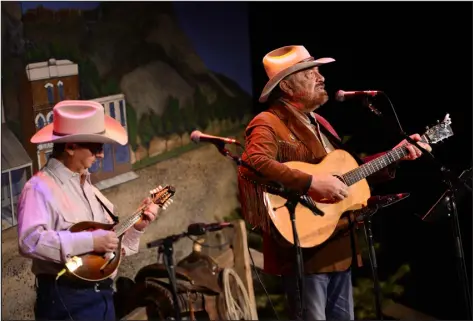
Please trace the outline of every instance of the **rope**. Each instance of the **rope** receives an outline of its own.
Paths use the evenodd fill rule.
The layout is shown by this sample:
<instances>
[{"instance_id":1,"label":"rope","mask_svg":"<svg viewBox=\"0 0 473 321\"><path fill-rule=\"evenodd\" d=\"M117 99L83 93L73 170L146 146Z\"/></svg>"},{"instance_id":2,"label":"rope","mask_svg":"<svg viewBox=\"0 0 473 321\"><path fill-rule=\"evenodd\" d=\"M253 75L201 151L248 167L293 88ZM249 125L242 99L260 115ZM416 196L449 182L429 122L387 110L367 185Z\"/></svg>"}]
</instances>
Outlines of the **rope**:
<instances>
[{"instance_id":1,"label":"rope","mask_svg":"<svg viewBox=\"0 0 473 321\"><path fill-rule=\"evenodd\" d=\"M236 272L231 268L225 268L222 273L222 280L224 291L224 295L226 307L226 320L258 320L257 315L254 315L253 310L251 306L248 293L245 286L243 282ZM243 307L233 298L229 278L232 275L243 297Z\"/></svg>"}]
</instances>

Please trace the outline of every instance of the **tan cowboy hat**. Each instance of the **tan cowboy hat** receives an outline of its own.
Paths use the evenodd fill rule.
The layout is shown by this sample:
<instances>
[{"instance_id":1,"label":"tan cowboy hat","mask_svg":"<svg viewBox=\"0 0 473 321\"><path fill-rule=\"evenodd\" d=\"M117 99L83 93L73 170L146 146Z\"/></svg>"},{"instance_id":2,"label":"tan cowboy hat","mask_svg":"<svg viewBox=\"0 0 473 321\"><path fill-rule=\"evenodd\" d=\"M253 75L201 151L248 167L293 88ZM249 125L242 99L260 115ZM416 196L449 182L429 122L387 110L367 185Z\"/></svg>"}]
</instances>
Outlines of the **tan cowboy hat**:
<instances>
[{"instance_id":1,"label":"tan cowboy hat","mask_svg":"<svg viewBox=\"0 0 473 321\"><path fill-rule=\"evenodd\" d=\"M77 143L81 142L94 143L118 143L122 145L126 145L128 141L127 132L121 124L111 117L105 114L104 107L99 103L94 101L66 100L60 102L53 107L53 123L46 126L40 130L32 137L30 141L35 144L52 142L59 143Z\"/></svg>"},{"instance_id":2,"label":"tan cowboy hat","mask_svg":"<svg viewBox=\"0 0 473 321\"><path fill-rule=\"evenodd\" d=\"M279 48L272 51L265 55L263 59L263 63L266 73L269 78L269 80L265 86L259 99L261 103L266 102L271 92L278 84L282 80L289 75L301 70L336 61L332 58L321 58L316 60L309 53L304 46L299 46L293 45Z\"/></svg>"}]
</instances>

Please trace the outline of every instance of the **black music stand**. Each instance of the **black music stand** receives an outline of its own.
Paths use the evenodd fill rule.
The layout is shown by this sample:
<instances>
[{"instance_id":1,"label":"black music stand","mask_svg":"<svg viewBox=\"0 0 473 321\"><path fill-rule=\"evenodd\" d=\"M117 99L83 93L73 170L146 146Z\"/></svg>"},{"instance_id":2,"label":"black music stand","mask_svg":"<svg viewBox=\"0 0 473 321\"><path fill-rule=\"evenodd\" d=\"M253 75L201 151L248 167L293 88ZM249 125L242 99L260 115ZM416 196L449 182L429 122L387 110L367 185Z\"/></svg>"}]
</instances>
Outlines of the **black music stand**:
<instances>
[{"instance_id":1,"label":"black music stand","mask_svg":"<svg viewBox=\"0 0 473 321\"><path fill-rule=\"evenodd\" d=\"M431 222L441 219L445 214L450 219L452 232L454 239L456 254L456 259L457 271L460 284L463 290L463 294L467 312L467 318L471 319L473 313L472 308L471 295L469 286L471 284L468 280L468 272L466 266L459 221L457 207L457 202L460 198L464 197L468 190L471 194L471 186L467 184L465 175L469 177L471 185L471 168L462 172L460 176L453 179L448 177L447 175L450 174L449 170L442 168L447 173L445 181L449 187L426 214L422 217L422 221Z\"/></svg>"},{"instance_id":2,"label":"black music stand","mask_svg":"<svg viewBox=\"0 0 473 321\"><path fill-rule=\"evenodd\" d=\"M444 191L444 192L434 204L421 218L424 221L429 223L438 221L451 215L450 213L452 210L450 204L449 189ZM458 178L463 181L471 187L472 177L472 168L463 171ZM456 200L457 202L465 196L467 189L463 188L456 191ZM466 182L469 181L469 184Z\"/></svg>"}]
</instances>

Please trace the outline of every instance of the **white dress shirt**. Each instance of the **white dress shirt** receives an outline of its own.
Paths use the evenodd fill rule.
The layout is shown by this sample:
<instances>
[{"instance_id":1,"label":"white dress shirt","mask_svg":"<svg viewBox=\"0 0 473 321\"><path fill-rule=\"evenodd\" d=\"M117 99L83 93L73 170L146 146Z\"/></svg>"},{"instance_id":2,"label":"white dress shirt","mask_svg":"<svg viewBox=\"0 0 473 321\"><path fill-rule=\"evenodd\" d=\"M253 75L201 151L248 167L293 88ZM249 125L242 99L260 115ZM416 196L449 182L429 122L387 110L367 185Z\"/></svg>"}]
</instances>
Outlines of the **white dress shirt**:
<instances>
[{"instance_id":1,"label":"white dress shirt","mask_svg":"<svg viewBox=\"0 0 473 321\"><path fill-rule=\"evenodd\" d=\"M18 228L19 250L22 255L33 259L32 271L35 275L42 274L56 274L63 269L67 259L73 256L93 251L93 238L91 232L80 232L72 233L67 229L74 224L83 221L93 221L107 223L113 223L112 219L96 198L96 194L113 214L115 207L90 182L90 173L85 172L86 178L83 184L80 183L80 174L71 171L55 158L50 158L46 166L35 175L26 183L19 200L18 207ZM132 227L125 234L122 241L122 246L128 256L138 252L141 232Z\"/></svg>"}]
</instances>

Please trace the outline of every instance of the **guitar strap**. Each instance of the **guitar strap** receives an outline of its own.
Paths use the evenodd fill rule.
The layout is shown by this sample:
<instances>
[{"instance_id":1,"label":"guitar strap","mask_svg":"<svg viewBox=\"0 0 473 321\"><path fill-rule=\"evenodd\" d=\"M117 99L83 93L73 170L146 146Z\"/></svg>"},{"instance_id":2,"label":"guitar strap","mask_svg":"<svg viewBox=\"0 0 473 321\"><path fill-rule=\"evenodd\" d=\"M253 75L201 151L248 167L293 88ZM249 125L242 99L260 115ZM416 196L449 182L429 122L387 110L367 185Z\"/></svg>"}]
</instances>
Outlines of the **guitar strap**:
<instances>
[{"instance_id":1,"label":"guitar strap","mask_svg":"<svg viewBox=\"0 0 473 321\"><path fill-rule=\"evenodd\" d=\"M95 195L96 197L99 202L106 211L110 216L113 220L115 224L117 224L119 223L119 219L118 216L114 215L109 209L103 202L100 197L96 194Z\"/></svg>"},{"instance_id":2,"label":"guitar strap","mask_svg":"<svg viewBox=\"0 0 473 321\"><path fill-rule=\"evenodd\" d=\"M336 137L320 122L317 123L320 125L319 127L323 133L330 141L336 149L342 149L349 153L358 163L360 165L364 163L360 158L358 158L360 157L344 144ZM318 126L314 118L309 114L307 114L311 122L314 126Z\"/></svg>"}]
</instances>

